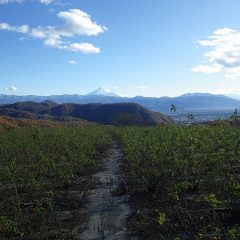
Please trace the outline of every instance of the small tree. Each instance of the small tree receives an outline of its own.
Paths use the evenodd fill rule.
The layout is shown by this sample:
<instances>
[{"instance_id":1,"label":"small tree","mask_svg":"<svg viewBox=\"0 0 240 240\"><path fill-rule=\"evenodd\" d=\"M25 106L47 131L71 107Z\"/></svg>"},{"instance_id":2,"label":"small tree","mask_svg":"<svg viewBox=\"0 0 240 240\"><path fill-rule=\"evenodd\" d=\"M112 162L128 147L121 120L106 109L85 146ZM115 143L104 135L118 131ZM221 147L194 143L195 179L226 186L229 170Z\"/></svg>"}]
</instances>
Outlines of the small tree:
<instances>
[{"instance_id":1,"label":"small tree","mask_svg":"<svg viewBox=\"0 0 240 240\"><path fill-rule=\"evenodd\" d=\"M238 114L238 111L236 107L233 113L230 118L233 122L233 125L237 126L239 121L240 117Z\"/></svg>"},{"instance_id":2,"label":"small tree","mask_svg":"<svg viewBox=\"0 0 240 240\"><path fill-rule=\"evenodd\" d=\"M183 117L186 116L188 120L189 121L193 121L195 117L194 116L193 114L189 112L187 113L185 109L180 107L176 107L173 103L171 106L171 112L175 112L174 113L178 111L179 110L181 111L181 115L180 115L181 117L180 118L182 122Z\"/></svg>"}]
</instances>

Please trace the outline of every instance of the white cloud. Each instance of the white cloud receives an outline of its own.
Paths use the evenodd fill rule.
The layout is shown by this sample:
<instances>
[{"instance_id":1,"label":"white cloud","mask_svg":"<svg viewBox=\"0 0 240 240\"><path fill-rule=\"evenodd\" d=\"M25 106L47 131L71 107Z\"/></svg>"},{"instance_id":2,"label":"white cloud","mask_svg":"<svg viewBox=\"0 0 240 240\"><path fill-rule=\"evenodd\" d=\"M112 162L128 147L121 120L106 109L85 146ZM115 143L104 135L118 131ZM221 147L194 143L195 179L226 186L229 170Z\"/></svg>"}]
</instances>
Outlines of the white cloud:
<instances>
[{"instance_id":1,"label":"white cloud","mask_svg":"<svg viewBox=\"0 0 240 240\"><path fill-rule=\"evenodd\" d=\"M67 63L72 64L74 65L78 63L74 60L69 60L70 61Z\"/></svg>"},{"instance_id":2,"label":"white cloud","mask_svg":"<svg viewBox=\"0 0 240 240\"><path fill-rule=\"evenodd\" d=\"M85 54L89 54L93 53L95 54L100 53L100 49L96 47L89 43L70 42L65 39L80 36L96 36L103 32L107 30L107 28L98 24L92 20L90 15L78 9L71 9L68 11L60 12L56 15L65 22L60 26L40 26L30 29L28 25L16 26L12 26L6 23L0 23L0 30L4 30L13 31L25 34L30 37L42 40L45 46L66 50L76 52L80 52Z\"/></svg>"},{"instance_id":3,"label":"white cloud","mask_svg":"<svg viewBox=\"0 0 240 240\"><path fill-rule=\"evenodd\" d=\"M224 73L226 78L236 79L240 78L240 31L228 28L221 28L223 29L218 29L210 36L205 40L199 41L199 45L210 48L204 55L204 59L205 63L204 65L198 65L191 70L194 72L199 72L209 74L216 73L220 73L220 72Z\"/></svg>"},{"instance_id":4,"label":"white cloud","mask_svg":"<svg viewBox=\"0 0 240 240\"><path fill-rule=\"evenodd\" d=\"M82 35L91 36L95 36L107 30L107 28L103 26L99 25L95 22L91 20L91 16L84 12L78 9L71 9L67 12L62 12L58 13L58 17L64 20L65 21L65 25L59 29L59 34L64 35L62 36Z\"/></svg>"},{"instance_id":5,"label":"white cloud","mask_svg":"<svg viewBox=\"0 0 240 240\"><path fill-rule=\"evenodd\" d=\"M10 91L17 91L17 88L15 86L11 86L6 88L5 89L5 90Z\"/></svg>"}]
</instances>

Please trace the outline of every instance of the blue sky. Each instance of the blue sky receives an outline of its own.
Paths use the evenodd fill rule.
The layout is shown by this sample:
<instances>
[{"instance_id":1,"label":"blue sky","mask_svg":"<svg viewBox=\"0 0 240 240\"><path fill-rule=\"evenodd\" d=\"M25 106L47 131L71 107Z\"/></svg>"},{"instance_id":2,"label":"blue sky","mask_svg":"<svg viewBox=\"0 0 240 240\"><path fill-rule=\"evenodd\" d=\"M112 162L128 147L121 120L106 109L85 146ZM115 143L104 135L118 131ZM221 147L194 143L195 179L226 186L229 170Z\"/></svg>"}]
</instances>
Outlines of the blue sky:
<instances>
[{"instance_id":1,"label":"blue sky","mask_svg":"<svg viewBox=\"0 0 240 240\"><path fill-rule=\"evenodd\" d=\"M175 96L190 92L233 93L240 93L240 0L203 0L199 1L187 0L123 0L119 1L105 0L20 0L0 0L0 93L23 95L35 94L40 95L65 94L85 94L101 86L125 96Z\"/></svg>"}]
</instances>

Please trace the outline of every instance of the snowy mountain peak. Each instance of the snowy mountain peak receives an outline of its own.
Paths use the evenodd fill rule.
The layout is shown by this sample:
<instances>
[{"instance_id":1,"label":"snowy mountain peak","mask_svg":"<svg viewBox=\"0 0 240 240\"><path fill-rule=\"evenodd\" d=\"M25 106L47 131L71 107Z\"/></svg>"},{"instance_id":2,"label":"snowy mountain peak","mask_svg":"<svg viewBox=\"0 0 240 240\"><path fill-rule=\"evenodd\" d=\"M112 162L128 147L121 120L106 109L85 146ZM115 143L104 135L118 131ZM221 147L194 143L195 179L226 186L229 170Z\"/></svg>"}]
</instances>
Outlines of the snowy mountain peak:
<instances>
[{"instance_id":1,"label":"snowy mountain peak","mask_svg":"<svg viewBox=\"0 0 240 240\"><path fill-rule=\"evenodd\" d=\"M87 94L89 96L106 96L115 97L119 97L119 95L115 94L116 93L110 91L103 87L101 87Z\"/></svg>"}]
</instances>

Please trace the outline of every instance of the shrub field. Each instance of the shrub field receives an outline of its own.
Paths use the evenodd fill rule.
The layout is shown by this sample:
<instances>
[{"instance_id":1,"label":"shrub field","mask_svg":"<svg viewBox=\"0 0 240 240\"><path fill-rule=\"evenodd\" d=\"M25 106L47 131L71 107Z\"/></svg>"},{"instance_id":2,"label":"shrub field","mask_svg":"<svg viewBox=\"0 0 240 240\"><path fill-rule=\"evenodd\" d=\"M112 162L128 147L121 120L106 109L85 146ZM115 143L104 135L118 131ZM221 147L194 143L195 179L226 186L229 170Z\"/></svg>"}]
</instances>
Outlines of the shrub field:
<instances>
[{"instance_id":1,"label":"shrub field","mask_svg":"<svg viewBox=\"0 0 240 240\"><path fill-rule=\"evenodd\" d=\"M0 139L0 239L30 239L25 236L33 236L37 233L48 236L52 234L52 239L71 239L72 222L67 221L63 223L53 216L58 212L83 208L85 206L84 197L78 197L92 187L91 175L101 164L101 157L111 145L112 139L119 142L124 154L124 170L126 181L126 190L129 195L133 213L129 219L128 228L142 239L160 239L173 240L198 239L218 240L222 239L231 240L240 240L240 131L239 127L215 126L185 126L169 125L156 127L110 127L92 126L77 128L41 128L15 129L1 132ZM62 231L69 225L69 232Z\"/></svg>"},{"instance_id":2,"label":"shrub field","mask_svg":"<svg viewBox=\"0 0 240 240\"><path fill-rule=\"evenodd\" d=\"M17 129L1 133L0 138L0 236L7 239L14 236L25 239L25 235L38 232L43 232L52 231L57 223L51 222L51 213L60 210L62 211L81 207L81 201L74 202L74 196L69 196L69 192L81 194L89 185L91 180L90 176L99 162L100 156L108 146L111 141L111 137L104 128L96 127L83 127L85 128L53 129ZM57 226L58 230L61 226ZM53 239L61 239L56 237Z\"/></svg>"},{"instance_id":3,"label":"shrub field","mask_svg":"<svg viewBox=\"0 0 240 240\"><path fill-rule=\"evenodd\" d=\"M240 128L235 128L200 126L163 126L155 128L142 128L134 127L118 129L118 136L120 137L125 156L125 172L132 203L135 208L135 215L131 218L130 226L145 239L210 239L214 240L221 239L240 239L239 231L240 215Z\"/></svg>"}]
</instances>

